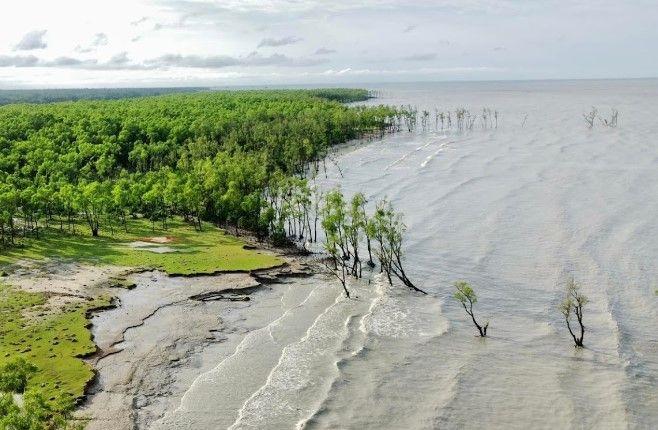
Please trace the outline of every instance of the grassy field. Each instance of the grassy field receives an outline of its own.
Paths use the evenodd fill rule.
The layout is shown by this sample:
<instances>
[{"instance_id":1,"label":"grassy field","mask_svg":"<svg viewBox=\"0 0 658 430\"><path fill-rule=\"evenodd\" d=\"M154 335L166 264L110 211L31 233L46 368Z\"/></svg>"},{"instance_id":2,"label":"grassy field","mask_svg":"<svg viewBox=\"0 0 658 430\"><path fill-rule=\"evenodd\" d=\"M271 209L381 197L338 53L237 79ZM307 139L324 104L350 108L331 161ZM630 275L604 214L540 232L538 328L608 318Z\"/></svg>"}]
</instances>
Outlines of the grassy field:
<instances>
[{"instance_id":1,"label":"grassy field","mask_svg":"<svg viewBox=\"0 0 658 430\"><path fill-rule=\"evenodd\" d=\"M40 293L29 293L4 285L0 285L0 367L21 356L37 367L37 371L29 380L28 389L42 393L46 400L54 403L56 408L61 409L69 408L73 401L83 395L86 383L92 378L93 372L90 366L78 357L95 352L96 348L87 327L88 323L86 313L90 309L109 305L110 301L108 297L99 298L93 301L71 304L64 310L53 312L48 308L46 296Z\"/></svg>"},{"instance_id":2,"label":"grassy field","mask_svg":"<svg viewBox=\"0 0 658 430\"><path fill-rule=\"evenodd\" d=\"M101 236L93 238L84 224L76 226L77 234L61 233L57 227L44 230L42 239L36 240L30 238L20 239L21 246L0 251L0 265L10 265L21 259L62 258L94 264L110 264L124 266L158 268L172 275L204 274L222 271L251 270L276 266L283 263L277 256L261 251L244 249L243 242L210 224L204 224L201 233L181 220L170 221L166 229L162 229L160 225L153 226L146 220L139 219L128 221L128 233L121 228L115 228L113 236L108 229L101 232ZM147 243L153 237L167 237L171 242L160 244L153 244L145 248L135 248L130 245L137 241ZM156 253L148 249L169 247L174 252Z\"/></svg>"},{"instance_id":3,"label":"grassy field","mask_svg":"<svg viewBox=\"0 0 658 430\"><path fill-rule=\"evenodd\" d=\"M25 259L63 259L93 264L110 264L123 266L157 268L171 275L205 274L220 271L250 270L271 267L281 264L282 260L271 253L245 249L242 241L209 224L204 224L201 233L181 220L171 221L166 230L142 220L130 220L127 232L116 227L112 236L109 231L102 231L100 237L93 238L84 224L76 225L77 234L63 232L53 227L42 230L40 239L18 238L19 246L0 252L0 265L10 272L12 264ZM40 392L57 410L65 410L84 394L85 385L93 378L93 369L80 358L94 352L95 348L88 326L87 312L92 309L110 305L111 297L100 297L92 301L81 301L56 309L49 309L46 294L26 292L0 283L0 368L21 356L39 369L29 380L28 390ZM152 251L163 247L170 252L158 253ZM167 243L157 243L164 238ZM134 247L137 242L141 247Z\"/></svg>"}]
</instances>

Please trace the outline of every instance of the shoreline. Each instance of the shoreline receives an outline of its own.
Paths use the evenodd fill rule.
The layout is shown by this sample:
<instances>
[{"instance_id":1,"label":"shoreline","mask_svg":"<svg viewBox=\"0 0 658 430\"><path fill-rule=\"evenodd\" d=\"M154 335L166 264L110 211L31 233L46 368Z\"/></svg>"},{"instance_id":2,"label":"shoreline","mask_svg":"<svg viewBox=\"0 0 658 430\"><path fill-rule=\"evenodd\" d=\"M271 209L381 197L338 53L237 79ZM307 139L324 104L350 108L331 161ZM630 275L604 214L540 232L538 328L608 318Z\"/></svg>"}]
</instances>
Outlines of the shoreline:
<instances>
[{"instance_id":1,"label":"shoreline","mask_svg":"<svg viewBox=\"0 0 658 430\"><path fill-rule=\"evenodd\" d=\"M85 360L94 367L96 374L75 414L78 419L89 420L86 429L103 429L111 422L112 428L123 429L141 428L148 425L167 411L182 397L188 385L204 369L197 367L202 354L214 355L211 351L220 348L237 328L220 316L224 312L235 312L252 305L255 293L266 294L275 284L286 283L288 278L309 277L317 275L317 269L296 257L279 254L286 262L274 268L193 276L170 276L158 270L132 274L128 279L137 285L134 289L121 291L117 296L115 308L94 314L90 320L92 334L99 351ZM149 328L152 320L157 329ZM126 417L118 423L116 417ZM207 365L213 364L206 357Z\"/></svg>"},{"instance_id":2,"label":"shoreline","mask_svg":"<svg viewBox=\"0 0 658 430\"><path fill-rule=\"evenodd\" d=\"M320 271L309 257L294 248L275 247L265 243L257 243L249 236L241 235L238 239L244 242L244 248L277 256L283 262L271 267L249 270L221 270L191 274L167 273L160 269L87 263L56 257L39 260L25 258L9 266L3 282L17 291L42 294L45 302L43 309L25 309L25 316L41 317L58 314L66 309L90 303L84 315L93 350L72 356L89 365L92 375L85 385L83 394L74 401L73 420L84 423L86 429L105 428L109 422L112 428L131 429L140 427L140 410L146 408L147 418L164 412L185 392L185 377L190 384L200 354L225 342L238 329L218 315L227 310L237 311L252 304L254 295L266 294L278 284L288 283L290 279L316 276ZM158 341L165 355L146 350L131 350L130 345L135 343L130 335L173 308L186 311L167 320L158 330L168 335ZM142 392L151 393L158 403L153 406L135 400ZM115 417L133 417L118 424ZM178 378L177 373L186 373L182 380ZM141 384L149 380L147 388Z\"/></svg>"}]
</instances>

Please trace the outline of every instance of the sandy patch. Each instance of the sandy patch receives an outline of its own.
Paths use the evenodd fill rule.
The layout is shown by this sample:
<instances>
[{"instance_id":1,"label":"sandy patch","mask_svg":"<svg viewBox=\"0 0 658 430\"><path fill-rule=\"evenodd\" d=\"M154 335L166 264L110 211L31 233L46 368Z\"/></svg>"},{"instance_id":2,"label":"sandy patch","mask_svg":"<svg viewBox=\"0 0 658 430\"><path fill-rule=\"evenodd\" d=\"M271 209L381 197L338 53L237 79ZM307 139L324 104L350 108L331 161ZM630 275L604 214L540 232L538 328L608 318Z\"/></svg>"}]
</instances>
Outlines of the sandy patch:
<instances>
[{"instance_id":1,"label":"sandy patch","mask_svg":"<svg viewBox=\"0 0 658 430\"><path fill-rule=\"evenodd\" d=\"M52 296L68 296L84 298L92 298L103 292L110 278L118 277L135 269L118 266L96 266L73 262L68 262L56 260L46 260L44 261L21 261L16 264L10 274L4 279L8 284L18 287L26 291L35 292L45 292Z\"/></svg>"},{"instance_id":2,"label":"sandy patch","mask_svg":"<svg viewBox=\"0 0 658 430\"><path fill-rule=\"evenodd\" d=\"M72 262L57 260L31 261L26 260L15 263L12 272L3 280L8 284L29 292L44 293L47 299L46 304L27 310L24 315L27 319L38 318L57 313L76 303L93 299L107 292L113 281L135 270L134 269L120 266L95 266Z\"/></svg>"},{"instance_id":3,"label":"sandy patch","mask_svg":"<svg viewBox=\"0 0 658 430\"><path fill-rule=\"evenodd\" d=\"M141 238L138 240L145 242L155 243L160 244L170 243L174 241L174 238L170 236L155 236L153 237L147 237Z\"/></svg>"},{"instance_id":4,"label":"sandy patch","mask_svg":"<svg viewBox=\"0 0 658 430\"><path fill-rule=\"evenodd\" d=\"M136 241L132 242L128 245L130 248L143 250L159 254L175 252L177 251L173 248L168 246L157 246L152 242L148 242L139 240L141 241Z\"/></svg>"}]
</instances>

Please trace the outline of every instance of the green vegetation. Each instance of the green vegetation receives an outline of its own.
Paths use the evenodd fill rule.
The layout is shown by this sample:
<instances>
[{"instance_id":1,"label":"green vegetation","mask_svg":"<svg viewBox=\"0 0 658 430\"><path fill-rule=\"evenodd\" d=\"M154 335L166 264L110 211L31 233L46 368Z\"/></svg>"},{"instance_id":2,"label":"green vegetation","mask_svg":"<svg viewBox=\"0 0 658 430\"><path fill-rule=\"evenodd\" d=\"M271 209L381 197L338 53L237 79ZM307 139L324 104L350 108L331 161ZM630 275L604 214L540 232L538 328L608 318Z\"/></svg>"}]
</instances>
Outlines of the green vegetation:
<instances>
[{"instance_id":1,"label":"green vegetation","mask_svg":"<svg viewBox=\"0 0 658 430\"><path fill-rule=\"evenodd\" d=\"M327 88L321 88L319 89L315 89L307 90L308 93L314 96L325 99L345 103L356 102L365 100L371 97L369 91L364 89Z\"/></svg>"},{"instance_id":2,"label":"green vegetation","mask_svg":"<svg viewBox=\"0 0 658 430\"><path fill-rule=\"evenodd\" d=\"M361 243L365 237L369 256L368 264L371 268L375 266L371 252L371 239L376 241L376 255L382 271L386 274L389 283L393 283L392 276L396 276L406 287L426 295L426 292L415 286L407 276L403 266L404 257L402 244L405 227L400 214L396 213L389 201L385 200L378 202L373 215L369 216L366 211L366 199L362 193L356 193L348 203L340 190L335 189L328 192L324 198L324 204L321 209L322 227L325 233L324 248L329 256L330 264L326 264L327 268L340 282L347 297L351 297L346 284L348 277L362 278L362 260L359 253Z\"/></svg>"},{"instance_id":3,"label":"green vegetation","mask_svg":"<svg viewBox=\"0 0 658 430\"><path fill-rule=\"evenodd\" d=\"M104 297L96 300L64 304L60 307L48 301L46 294L25 292L0 284L0 367L2 371L0 377L0 391L9 392L19 392L26 391L38 393L58 410L70 409L74 401L83 395L86 384L94 376L91 367L79 358L92 353L96 350L88 329L87 313L92 309L108 306L111 299Z\"/></svg>"},{"instance_id":4,"label":"green vegetation","mask_svg":"<svg viewBox=\"0 0 658 430\"><path fill-rule=\"evenodd\" d=\"M23 396L22 405L16 403L11 393L0 394L0 430L23 430L80 429L83 427L72 424L70 420L69 411L62 411L58 410L44 400L43 396L37 393L29 392Z\"/></svg>"},{"instance_id":5,"label":"green vegetation","mask_svg":"<svg viewBox=\"0 0 658 430\"><path fill-rule=\"evenodd\" d=\"M563 301L560 305L560 310L565 319L567 327L576 347L584 347L583 341L585 331L585 327L583 323L583 313L584 307L589 301L587 297L580 292L580 285L576 283L572 277L567 283L566 288L565 297ZM571 318L574 314L580 329L578 334L574 333L571 324Z\"/></svg>"},{"instance_id":6,"label":"green vegetation","mask_svg":"<svg viewBox=\"0 0 658 430\"><path fill-rule=\"evenodd\" d=\"M114 229L114 235L95 237L79 233L73 234L51 226L40 233L39 239L27 237L20 246L8 248L0 256L0 264L10 264L21 258L39 259L48 258L61 258L94 264L109 264L132 267L158 268L172 275L183 275L212 273L222 271L251 270L279 265L282 261L272 254L259 251L244 249L244 242L207 223L202 223L202 232L192 228L180 218L171 218L168 223L167 230L163 230L159 225L154 228L147 219L126 220L127 231L123 229ZM75 231L80 232L85 226L80 221L74 225ZM152 251L167 247L167 252L157 253ZM156 243L162 238L166 243Z\"/></svg>"},{"instance_id":7,"label":"green vegetation","mask_svg":"<svg viewBox=\"0 0 658 430\"><path fill-rule=\"evenodd\" d=\"M204 90L205 88L187 87L185 88L120 88L78 89L50 89L28 90L0 90L0 105L22 103L46 103L81 100L99 100L120 99L134 97L153 96L165 94L178 93L196 92Z\"/></svg>"},{"instance_id":8,"label":"green vegetation","mask_svg":"<svg viewBox=\"0 0 658 430\"><path fill-rule=\"evenodd\" d=\"M127 219L142 216L167 229L173 216L179 216L199 230L204 220L220 225L251 229L261 238L280 235L300 207L290 208L290 182L317 172L331 146L355 138L392 129L398 111L387 107L349 107L326 99L355 100L368 96L364 90L326 90L246 91L187 94L115 101L93 101L40 105L13 105L0 108L0 239L4 246L14 246L17 236L39 239L43 228L58 222L62 230L73 231L80 220L85 222L92 237L127 229ZM271 206L273 198L284 203L287 208ZM304 189L308 184L293 184Z\"/></svg>"},{"instance_id":9,"label":"green vegetation","mask_svg":"<svg viewBox=\"0 0 658 430\"><path fill-rule=\"evenodd\" d=\"M91 263L160 268L170 274L190 274L253 269L278 265L282 262L274 255L244 248L243 242L225 232L247 230L277 243L316 239L321 197L310 181L320 170L331 146L362 136L377 135L396 129L397 110L386 107L348 107L340 103L367 99L367 90L324 89L311 90L207 92L110 101L84 101L37 105L8 105L0 108L0 264L10 265L20 259L62 258ZM45 421L57 428L58 413L69 411L93 375L91 367L79 358L96 351L86 324L89 310L109 305L109 298L57 302L45 294L24 292L0 285L0 366L4 366L0 380L4 392L25 390L25 407L16 406L5 394L0 399L0 410L12 420L6 428L40 428ZM352 210L354 231L350 232L350 247L355 253L366 222L362 199ZM359 256L352 267L361 269Z\"/></svg>"},{"instance_id":10,"label":"green vegetation","mask_svg":"<svg viewBox=\"0 0 658 430\"><path fill-rule=\"evenodd\" d=\"M477 303L477 297L471 285L464 281L459 281L454 284L456 290L453 297L460 302L468 315L470 316L481 337L486 337L489 324L488 320L483 326L475 318L473 309L473 305Z\"/></svg>"}]
</instances>

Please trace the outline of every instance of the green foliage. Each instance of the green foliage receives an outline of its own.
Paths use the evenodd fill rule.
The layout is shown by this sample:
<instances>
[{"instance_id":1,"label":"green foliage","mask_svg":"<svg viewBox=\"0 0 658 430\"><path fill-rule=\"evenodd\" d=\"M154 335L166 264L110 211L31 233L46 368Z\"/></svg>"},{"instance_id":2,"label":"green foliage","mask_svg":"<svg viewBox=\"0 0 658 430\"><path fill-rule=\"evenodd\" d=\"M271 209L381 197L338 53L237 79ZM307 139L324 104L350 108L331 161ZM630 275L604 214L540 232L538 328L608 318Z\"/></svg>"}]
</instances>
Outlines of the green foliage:
<instances>
[{"instance_id":1,"label":"green foliage","mask_svg":"<svg viewBox=\"0 0 658 430\"><path fill-rule=\"evenodd\" d=\"M0 394L0 430L39 430L72 429L77 427L70 424L68 411L61 411L54 408L38 393L30 392L25 395L23 399L22 406L17 405L10 394Z\"/></svg>"},{"instance_id":2,"label":"green foliage","mask_svg":"<svg viewBox=\"0 0 658 430\"><path fill-rule=\"evenodd\" d=\"M110 264L120 266L158 268L172 275L206 274L221 271L251 270L279 265L282 261L274 255L266 252L245 249L243 242L211 224L204 222L202 231L196 231L180 218L171 218L165 231L158 225L154 230L147 220L127 218L126 223L128 232L123 229L116 230L114 236L102 236L94 238L88 235L63 233L57 228L45 229L39 239L33 238L25 239L22 247L6 249L0 256L0 263L11 264L20 259L64 258L94 264ZM153 244L153 246L168 246L173 252L159 253L152 252L148 247L138 248L132 246L133 242L147 240L152 236L160 237L167 236L171 242L164 244ZM76 224L76 230L81 231L83 227L82 220Z\"/></svg>"},{"instance_id":3,"label":"green foliage","mask_svg":"<svg viewBox=\"0 0 658 430\"><path fill-rule=\"evenodd\" d=\"M576 347L582 347L584 338L585 328L583 321L583 316L584 306L590 301L585 295L581 293L579 283L578 285L572 277L566 284L565 298L558 307L564 317L568 330L574 341ZM571 319L574 314L580 329L580 332L574 332L571 325L572 323Z\"/></svg>"},{"instance_id":4,"label":"green foliage","mask_svg":"<svg viewBox=\"0 0 658 430\"><path fill-rule=\"evenodd\" d=\"M361 242L365 238L369 255L369 267L375 267L371 254L371 240L376 241L377 247L375 253L383 271L386 275L389 283L393 283L392 275L396 277L407 287L415 291L426 294L423 290L416 287L408 277L404 269L403 238L406 228L402 220L402 216L394 210L392 205L386 198L377 203L373 216L368 215L365 208L366 200L362 193L356 193L348 203L339 189L334 189L325 194L324 205L321 211L322 225L325 235L324 249L328 253L333 266L332 273L338 277L346 291L346 275L351 275L359 279L362 274L362 264L359 252Z\"/></svg>"},{"instance_id":5,"label":"green foliage","mask_svg":"<svg viewBox=\"0 0 658 430\"><path fill-rule=\"evenodd\" d=\"M93 353L96 349L88 329L87 312L94 308L109 305L109 298L103 298L66 305L63 309L50 309L43 293L29 293L0 284L0 367L3 371L0 380L7 383L4 388L8 391L22 391L38 393L57 410L65 410L71 407L73 401L83 395L85 385L94 376L91 367L78 357ZM27 385L23 384L23 380L27 380Z\"/></svg>"},{"instance_id":6,"label":"green foliage","mask_svg":"<svg viewBox=\"0 0 658 430\"><path fill-rule=\"evenodd\" d=\"M153 96L165 94L195 92L204 90L204 88L187 87L189 88L113 88L91 89L51 89L29 90L0 90L0 105L22 103L46 103L81 100L106 100L148 96Z\"/></svg>"},{"instance_id":7,"label":"green foliage","mask_svg":"<svg viewBox=\"0 0 658 430\"><path fill-rule=\"evenodd\" d=\"M575 313L590 301L585 295L580 292L580 285L576 283L574 279L571 279L567 282L565 298L560 305L560 311L566 319L569 319L573 313Z\"/></svg>"},{"instance_id":8,"label":"green foliage","mask_svg":"<svg viewBox=\"0 0 658 430\"><path fill-rule=\"evenodd\" d=\"M489 325L488 321L483 324L479 323L476 318L474 312L473 307L477 302L478 300L473 288L470 284L464 281L458 281L453 284L456 290L453 296L456 300L460 302L466 312L471 318L473 323L476 327L481 337L486 337Z\"/></svg>"},{"instance_id":9,"label":"green foliage","mask_svg":"<svg viewBox=\"0 0 658 430\"><path fill-rule=\"evenodd\" d=\"M306 90L312 95L324 99L336 101L343 103L347 103L361 101L365 100L371 97L370 92L364 89L329 88L319 89Z\"/></svg>"},{"instance_id":10,"label":"green foliage","mask_svg":"<svg viewBox=\"0 0 658 430\"><path fill-rule=\"evenodd\" d=\"M318 166L330 146L365 135L390 129L397 110L386 107L348 107L338 102L358 100L368 97L365 90L326 89L309 90L209 92L112 101L89 101L41 105L13 105L0 107L0 239L6 247L25 237L36 237L57 218L62 228L73 233L80 218L84 220L91 235L97 236L108 230L111 236L116 228L126 228L126 217L140 214L166 229L172 215L180 215L200 229L202 220L254 230L262 237L281 232L281 224L293 217L300 237L309 230L308 210L310 203L307 184L290 183ZM277 194L284 200L284 207L275 209L276 217L265 215L273 203L268 197ZM298 193L290 197L288 189Z\"/></svg>"},{"instance_id":11,"label":"green foliage","mask_svg":"<svg viewBox=\"0 0 658 430\"><path fill-rule=\"evenodd\" d=\"M0 392L13 393L23 393L27 385L28 378L37 371L37 368L33 365L27 362L22 356L5 364L4 366L0 367Z\"/></svg>"},{"instance_id":12,"label":"green foliage","mask_svg":"<svg viewBox=\"0 0 658 430\"><path fill-rule=\"evenodd\" d=\"M465 305L468 303L472 305L473 304L477 303L477 297L473 289L470 284L464 281L457 281L454 285L456 290L453 296L457 300L463 305Z\"/></svg>"}]
</instances>

